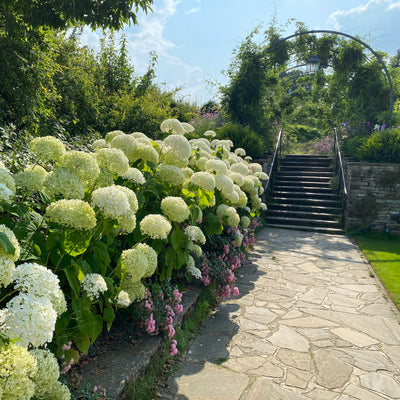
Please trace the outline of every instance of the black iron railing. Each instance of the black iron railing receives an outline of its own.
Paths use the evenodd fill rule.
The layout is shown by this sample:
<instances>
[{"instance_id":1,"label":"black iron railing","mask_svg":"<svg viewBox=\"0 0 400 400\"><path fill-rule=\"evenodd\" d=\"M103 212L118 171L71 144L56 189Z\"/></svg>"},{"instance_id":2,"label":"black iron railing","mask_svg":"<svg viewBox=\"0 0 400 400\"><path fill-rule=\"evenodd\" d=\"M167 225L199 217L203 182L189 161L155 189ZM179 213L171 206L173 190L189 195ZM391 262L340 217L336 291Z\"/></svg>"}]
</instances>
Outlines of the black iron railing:
<instances>
[{"instance_id":1,"label":"black iron railing","mask_svg":"<svg viewBox=\"0 0 400 400\"><path fill-rule=\"evenodd\" d=\"M334 139L333 151L334 169L335 175L337 178L337 192L341 200L342 206L342 228L344 228L345 222L346 209L348 192L347 191L345 176L342 157L340 149L340 145L336 128L333 129Z\"/></svg>"},{"instance_id":2,"label":"black iron railing","mask_svg":"<svg viewBox=\"0 0 400 400\"><path fill-rule=\"evenodd\" d=\"M271 164L266 185L264 189L264 193L268 196L269 191L271 188L271 184L278 169L279 163L280 158L281 160L282 148L282 141L284 133L283 129L281 128L279 132L275 150Z\"/></svg>"}]
</instances>

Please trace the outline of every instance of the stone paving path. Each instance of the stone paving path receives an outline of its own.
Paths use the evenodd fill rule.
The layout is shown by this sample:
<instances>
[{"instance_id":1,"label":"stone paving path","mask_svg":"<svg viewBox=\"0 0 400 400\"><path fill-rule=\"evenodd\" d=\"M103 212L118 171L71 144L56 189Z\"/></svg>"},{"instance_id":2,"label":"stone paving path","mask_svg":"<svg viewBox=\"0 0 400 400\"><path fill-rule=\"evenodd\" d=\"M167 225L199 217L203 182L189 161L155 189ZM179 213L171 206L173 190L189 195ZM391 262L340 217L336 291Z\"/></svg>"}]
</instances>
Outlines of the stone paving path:
<instances>
[{"instance_id":1,"label":"stone paving path","mask_svg":"<svg viewBox=\"0 0 400 400\"><path fill-rule=\"evenodd\" d=\"M250 263L239 271L238 285L241 295L222 303L212 318L207 321L202 332L193 343L189 352L181 363L179 372L168 381L169 387L162 392L162 399L217 400L345 400L356 399L361 400L400 399L400 337L399 314L357 247L348 237L296 231L265 229L258 236L258 241Z\"/></svg>"}]
</instances>

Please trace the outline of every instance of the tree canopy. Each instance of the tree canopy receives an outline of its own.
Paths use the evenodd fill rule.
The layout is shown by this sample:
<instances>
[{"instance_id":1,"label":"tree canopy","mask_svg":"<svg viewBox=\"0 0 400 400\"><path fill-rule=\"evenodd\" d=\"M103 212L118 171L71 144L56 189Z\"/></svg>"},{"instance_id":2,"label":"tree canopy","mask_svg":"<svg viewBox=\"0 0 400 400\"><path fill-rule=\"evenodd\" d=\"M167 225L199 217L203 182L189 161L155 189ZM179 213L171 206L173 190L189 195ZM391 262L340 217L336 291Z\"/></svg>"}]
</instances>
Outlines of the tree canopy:
<instances>
[{"instance_id":1,"label":"tree canopy","mask_svg":"<svg viewBox=\"0 0 400 400\"><path fill-rule=\"evenodd\" d=\"M101 27L103 28L120 29L123 24L132 22L137 24L137 14L140 9L147 13L154 0L17 0L13 1L7 0L0 0L0 27L6 28L8 31L13 30L18 26L24 25L35 28L43 26L59 29L60 28L66 28L72 25L87 25L94 29Z\"/></svg>"}]
</instances>

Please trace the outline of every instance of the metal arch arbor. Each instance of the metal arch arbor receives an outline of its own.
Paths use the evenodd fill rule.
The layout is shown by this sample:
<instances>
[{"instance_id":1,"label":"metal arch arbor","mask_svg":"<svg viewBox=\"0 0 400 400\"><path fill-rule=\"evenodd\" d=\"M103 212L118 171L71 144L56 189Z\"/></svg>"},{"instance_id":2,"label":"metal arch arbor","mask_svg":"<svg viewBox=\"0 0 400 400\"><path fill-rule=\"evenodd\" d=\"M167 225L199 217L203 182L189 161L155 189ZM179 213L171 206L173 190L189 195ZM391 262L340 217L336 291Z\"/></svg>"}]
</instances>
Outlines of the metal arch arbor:
<instances>
[{"instance_id":1,"label":"metal arch arbor","mask_svg":"<svg viewBox=\"0 0 400 400\"><path fill-rule=\"evenodd\" d=\"M372 49L369 45L358 38L343 32L336 31L330 30L311 30L309 31L304 31L293 34L279 40L269 45L265 50L268 51L279 44L285 41L295 37L307 34L313 34L324 33L340 35L354 40L362 45L370 51L377 59L381 65L385 74L389 84L390 96L389 121L389 127L392 123L392 118L394 98L393 88L391 78L389 74L388 70L385 64L382 59L377 52Z\"/></svg>"}]
</instances>

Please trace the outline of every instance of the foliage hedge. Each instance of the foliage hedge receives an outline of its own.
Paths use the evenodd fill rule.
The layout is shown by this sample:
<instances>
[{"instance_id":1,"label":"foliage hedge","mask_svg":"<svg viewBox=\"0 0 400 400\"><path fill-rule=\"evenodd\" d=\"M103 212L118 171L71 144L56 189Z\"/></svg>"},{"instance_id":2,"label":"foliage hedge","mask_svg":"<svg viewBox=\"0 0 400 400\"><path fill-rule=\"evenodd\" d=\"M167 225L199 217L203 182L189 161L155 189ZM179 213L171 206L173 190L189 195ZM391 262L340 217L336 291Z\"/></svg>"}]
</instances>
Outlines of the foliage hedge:
<instances>
[{"instance_id":1,"label":"foliage hedge","mask_svg":"<svg viewBox=\"0 0 400 400\"><path fill-rule=\"evenodd\" d=\"M63 400L70 399L69 389L57 381L60 373L55 356L59 357L62 373L66 373L90 347L103 330L110 329L120 309L131 307L136 327L151 335L164 334L170 341L170 354L177 354L177 345L173 323L175 314L182 311L182 288L194 279L213 287L216 298L222 299L238 293L234 286L236 269L243 263L248 248L254 241L254 231L258 225L257 218L265 207L260 198L262 192L261 181L265 176L260 165L249 162L233 152L233 143L229 140L213 139L213 135L189 141L184 136L192 127L175 119L168 119L161 124L164 140L156 140L140 132L126 134L121 131L109 131L105 138L93 141L91 150L70 150L66 142L51 136L33 138L29 146L29 164L22 170L11 172L8 168L10 159L0 160L0 361L8 373L0 375L0 392L5 398L22 399L41 398ZM48 363L52 364L50 375Z\"/></svg>"},{"instance_id":2,"label":"foliage hedge","mask_svg":"<svg viewBox=\"0 0 400 400\"><path fill-rule=\"evenodd\" d=\"M343 154L350 155L360 161L374 162L399 163L400 161L400 129L396 128L391 129L385 129L375 132L369 136L363 136L353 135L344 139L342 146Z\"/></svg>"}]
</instances>

